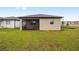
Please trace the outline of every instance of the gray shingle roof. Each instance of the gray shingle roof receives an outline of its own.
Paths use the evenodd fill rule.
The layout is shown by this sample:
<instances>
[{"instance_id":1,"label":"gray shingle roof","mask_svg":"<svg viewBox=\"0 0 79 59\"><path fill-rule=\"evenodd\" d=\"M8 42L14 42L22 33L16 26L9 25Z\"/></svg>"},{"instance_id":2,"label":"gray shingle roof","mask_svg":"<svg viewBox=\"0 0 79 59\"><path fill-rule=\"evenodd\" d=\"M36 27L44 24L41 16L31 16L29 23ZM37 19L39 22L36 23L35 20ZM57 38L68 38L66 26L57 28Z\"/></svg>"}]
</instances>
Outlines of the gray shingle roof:
<instances>
[{"instance_id":1,"label":"gray shingle roof","mask_svg":"<svg viewBox=\"0 0 79 59\"><path fill-rule=\"evenodd\" d=\"M20 17L41 17L39 18L43 17L47 17L50 18L54 17L58 18L56 17L61 18L63 17L61 16L57 16L53 15L41 14L36 14L32 15L22 16Z\"/></svg>"}]
</instances>

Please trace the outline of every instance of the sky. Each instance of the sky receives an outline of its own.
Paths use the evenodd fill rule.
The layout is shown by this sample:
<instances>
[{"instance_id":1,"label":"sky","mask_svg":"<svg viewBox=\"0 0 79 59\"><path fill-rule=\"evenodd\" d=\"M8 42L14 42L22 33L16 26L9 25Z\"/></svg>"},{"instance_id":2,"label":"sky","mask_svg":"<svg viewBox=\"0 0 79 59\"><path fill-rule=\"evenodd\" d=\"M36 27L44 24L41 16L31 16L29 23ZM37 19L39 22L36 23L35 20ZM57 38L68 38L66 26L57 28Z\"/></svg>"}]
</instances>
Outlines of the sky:
<instances>
[{"instance_id":1,"label":"sky","mask_svg":"<svg viewBox=\"0 0 79 59\"><path fill-rule=\"evenodd\" d=\"M0 7L0 17L4 17L15 16L24 16L34 14L46 14L50 15L63 16L63 20L66 21L79 21L79 7Z\"/></svg>"}]
</instances>

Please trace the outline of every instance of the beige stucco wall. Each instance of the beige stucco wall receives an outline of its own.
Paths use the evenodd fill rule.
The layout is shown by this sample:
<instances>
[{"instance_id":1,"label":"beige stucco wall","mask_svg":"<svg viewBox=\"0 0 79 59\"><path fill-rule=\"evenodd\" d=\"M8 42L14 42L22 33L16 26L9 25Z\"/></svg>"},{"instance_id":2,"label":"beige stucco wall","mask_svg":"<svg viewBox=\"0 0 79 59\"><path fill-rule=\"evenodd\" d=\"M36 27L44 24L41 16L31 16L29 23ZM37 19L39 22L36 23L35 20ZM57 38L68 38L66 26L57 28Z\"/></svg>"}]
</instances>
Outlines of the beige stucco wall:
<instances>
[{"instance_id":1,"label":"beige stucco wall","mask_svg":"<svg viewBox=\"0 0 79 59\"><path fill-rule=\"evenodd\" d=\"M61 30L61 23L60 19L43 19L39 19L40 26L40 30ZM54 24L50 24L50 20L51 22L53 20Z\"/></svg>"}]
</instances>

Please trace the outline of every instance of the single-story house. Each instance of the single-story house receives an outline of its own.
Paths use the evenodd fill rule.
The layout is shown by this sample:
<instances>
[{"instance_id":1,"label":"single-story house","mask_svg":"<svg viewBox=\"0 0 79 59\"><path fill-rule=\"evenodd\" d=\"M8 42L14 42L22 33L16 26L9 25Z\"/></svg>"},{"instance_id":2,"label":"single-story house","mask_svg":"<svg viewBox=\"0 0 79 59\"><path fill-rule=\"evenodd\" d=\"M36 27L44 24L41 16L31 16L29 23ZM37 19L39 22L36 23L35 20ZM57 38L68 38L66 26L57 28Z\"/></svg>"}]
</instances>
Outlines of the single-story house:
<instances>
[{"instance_id":1,"label":"single-story house","mask_svg":"<svg viewBox=\"0 0 79 59\"><path fill-rule=\"evenodd\" d=\"M23 16L19 17L20 21L20 30L61 30L61 22L62 16L56 16L43 14L37 14L33 15Z\"/></svg>"},{"instance_id":2,"label":"single-story house","mask_svg":"<svg viewBox=\"0 0 79 59\"><path fill-rule=\"evenodd\" d=\"M2 18L1 16L0 21L0 28L19 28L20 26L20 22L19 18L15 17L6 17Z\"/></svg>"},{"instance_id":3,"label":"single-story house","mask_svg":"<svg viewBox=\"0 0 79 59\"><path fill-rule=\"evenodd\" d=\"M79 27L79 21L64 21L64 26L70 26Z\"/></svg>"},{"instance_id":4,"label":"single-story house","mask_svg":"<svg viewBox=\"0 0 79 59\"><path fill-rule=\"evenodd\" d=\"M42 14L34 14L36 15L31 15L16 17L1 17L0 20L0 28L20 28L20 30L61 30L61 22L62 16L57 16Z\"/></svg>"}]
</instances>

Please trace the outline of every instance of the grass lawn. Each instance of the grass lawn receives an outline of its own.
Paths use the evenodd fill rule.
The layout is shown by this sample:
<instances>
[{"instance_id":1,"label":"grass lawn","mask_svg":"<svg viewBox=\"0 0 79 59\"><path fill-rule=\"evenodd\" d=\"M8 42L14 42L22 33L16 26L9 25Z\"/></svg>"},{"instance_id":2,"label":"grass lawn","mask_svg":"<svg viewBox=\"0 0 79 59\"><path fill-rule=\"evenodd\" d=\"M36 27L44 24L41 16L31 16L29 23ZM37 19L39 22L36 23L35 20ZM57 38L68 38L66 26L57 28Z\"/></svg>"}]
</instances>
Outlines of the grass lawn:
<instances>
[{"instance_id":1,"label":"grass lawn","mask_svg":"<svg viewBox=\"0 0 79 59\"><path fill-rule=\"evenodd\" d=\"M0 50L3 51L1 50L5 51L9 51L7 50L12 51L50 51L48 50L53 51L74 51L79 50L79 28L75 28L67 27L65 29L64 27L62 31L19 31L19 29L0 29Z\"/></svg>"}]
</instances>

